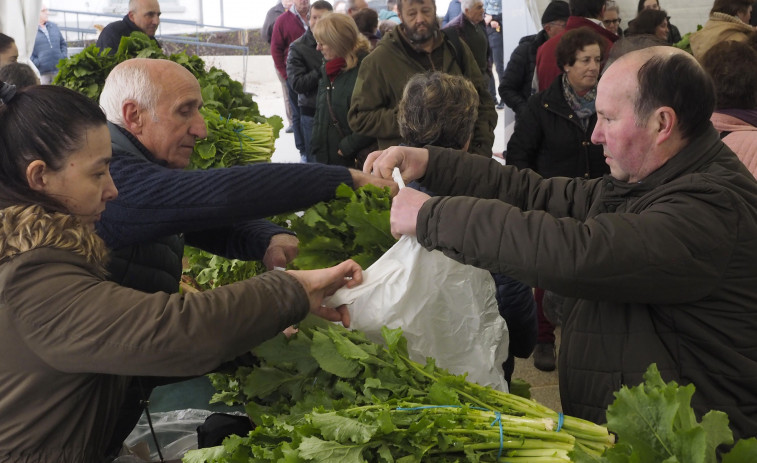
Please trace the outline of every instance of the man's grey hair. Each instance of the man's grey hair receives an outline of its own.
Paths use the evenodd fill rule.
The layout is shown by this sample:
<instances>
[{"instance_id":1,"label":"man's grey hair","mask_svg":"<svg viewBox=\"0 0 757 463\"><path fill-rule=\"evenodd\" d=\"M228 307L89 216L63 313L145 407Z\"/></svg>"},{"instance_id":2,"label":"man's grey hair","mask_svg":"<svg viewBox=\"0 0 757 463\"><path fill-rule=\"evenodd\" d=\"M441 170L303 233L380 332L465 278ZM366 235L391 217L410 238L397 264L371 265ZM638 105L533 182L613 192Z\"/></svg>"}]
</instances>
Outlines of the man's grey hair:
<instances>
[{"instance_id":1,"label":"man's grey hair","mask_svg":"<svg viewBox=\"0 0 757 463\"><path fill-rule=\"evenodd\" d=\"M137 8L137 5L139 0L129 0L128 7L128 11L131 12L135 12Z\"/></svg>"},{"instance_id":2,"label":"man's grey hair","mask_svg":"<svg viewBox=\"0 0 757 463\"><path fill-rule=\"evenodd\" d=\"M472 9L476 4L481 3L483 4L483 0L461 0L461 7L463 11L468 9Z\"/></svg>"},{"instance_id":3,"label":"man's grey hair","mask_svg":"<svg viewBox=\"0 0 757 463\"><path fill-rule=\"evenodd\" d=\"M620 9L618 5L613 1L611 1L606 3L605 12L610 11L615 11L620 17Z\"/></svg>"},{"instance_id":4,"label":"man's grey hair","mask_svg":"<svg viewBox=\"0 0 757 463\"><path fill-rule=\"evenodd\" d=\"M125 124L122 111L123 105L127 100L133 100L141 108L149 110L155 116L155 106L157 102L158 91L150 77L150 73L142 66L132 64L119 66L113 69L106 79L103 90L100 96L99 102L109 122L123 127Z\"/></svg>"}]
</instances>

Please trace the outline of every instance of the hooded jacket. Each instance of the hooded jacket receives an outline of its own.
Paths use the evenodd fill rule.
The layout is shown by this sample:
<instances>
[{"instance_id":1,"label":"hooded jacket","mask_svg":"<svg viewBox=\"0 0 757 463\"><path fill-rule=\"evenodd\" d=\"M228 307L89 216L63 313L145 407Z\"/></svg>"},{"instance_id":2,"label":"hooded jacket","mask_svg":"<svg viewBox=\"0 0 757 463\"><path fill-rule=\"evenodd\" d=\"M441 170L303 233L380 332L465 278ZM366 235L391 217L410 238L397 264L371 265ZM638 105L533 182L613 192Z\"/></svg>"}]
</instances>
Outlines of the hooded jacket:
<instances>
[{"instance_id":1,"label":"hooded jacket","mask_svg":"<svg viewBox=\"0 0 757 463\"><path fill-rule=\"evenodd\" d=\"M423 185L435 192L454 196L430 198L418 211L417 240L428 249L438 249L457 261L509 275L523 282L579 300L564 317L558 366L561 399L564 413L602 423L606 421L605 411L622 385L639 385L649 364L656 363L664 380L696 385L692 406L699 416L713 408L727 413L736 438L757 435L757 300L757 183L737 157L721 142L716 131L710 128L641 182L630 184L608 176L591 180L557 177L545 180L533 171L498 165L495 161L432 147ZM481 223L495 223L497 227L483 227Z\"/></svg>"},{"instance_id":2,"label":"hooded jacket","mask_svg":"<svg viewBox=\"0 0 757 463\"><path fill-rule=\"evenodd\" d=\"M279 270L209 292L188 294L142 293L106 280L104 270L106 251L102 240L70 215L45 213L40 206L12 206L0 211L0 352L0 461L52 463L101 463L115 425L116 414L131 376L169 375L176 376L201 374L238 355L302 319L308 313L308 296L295 278Z\"/></svg>"},{"instance_id":3,"label":"hooded jacket","mask_svg":"<svg viewBox=\"0 0 757 463\"><path fill-rule=\"evenodd\" d=\"M401 25L389 31L376 47L363 61L360 67L354 89L348 117L350 127L353 131L377 139L380 150L402 143L397 120L398 108L405 85L413 75L431 70L443 71L449 74L466 76L474 84L479 96L478 119L475 124L470 151L490 158L494 141L494 129L497 123L497 115L494 105L494 101L489 93L488 85L467 45L461 40L455 45L440 31L441 37L437 37L437 45L431 55L421 52L417 54L423 61L418 61L411 56L404 41L400 36ZM436 68L431 57L441 49L441 68Z\"/></svg>"}]
</instances>

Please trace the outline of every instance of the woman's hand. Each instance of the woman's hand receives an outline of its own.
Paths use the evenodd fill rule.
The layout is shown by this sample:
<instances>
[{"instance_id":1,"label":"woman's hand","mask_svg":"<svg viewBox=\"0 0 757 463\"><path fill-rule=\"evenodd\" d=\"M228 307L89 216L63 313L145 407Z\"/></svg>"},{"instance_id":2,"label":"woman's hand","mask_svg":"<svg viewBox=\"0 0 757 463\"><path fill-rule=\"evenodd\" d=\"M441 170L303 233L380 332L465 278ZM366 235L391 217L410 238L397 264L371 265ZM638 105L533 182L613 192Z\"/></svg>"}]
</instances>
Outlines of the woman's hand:
<instances>
[{"instance_id":1,"label":"woman's hand","mask_svg":"<svg viewBox=\"0 0 757 463\"><path fill-rule=\"evenodd\" d=\"M390 216L390 231L395 238L399 238L402 235L408 235L415 236L416 232L418 212L422 206L431 196L411 188L404 188L393 198Z\"/></svg>"},{"instance_id":2,"label":"woman's hand","mask_svg":"<svg viewBox=\"0 0 757 463\"><path fill-rule=\"evenodd\" d=\"M382 151L376 151L368 155L363 167L363 172L386 179L391 179L394 167L399 167L403 180L408 183L424 176L427 168L429 155L428 150L424 148L415 148L403 146L395 146Z\"/></svg>"},{"instance_id":3,"label":"woman's hand","mask_svg":"<svg viewBox=\"0 0 757 463\"><path fill-rule=\"evenodd\" d=\"M349 327L349 313L345 305L335 308L329 308L322 305L323 299L333 294L340 288L344 286L351 288L363 282L362 269L354 260L347 260L337 265L326 269L310 270L290 270L286 272L293 276L301 283L308 295L311 313L331 321L340 321L345 327Z\"/></svg>"}]
</instances>

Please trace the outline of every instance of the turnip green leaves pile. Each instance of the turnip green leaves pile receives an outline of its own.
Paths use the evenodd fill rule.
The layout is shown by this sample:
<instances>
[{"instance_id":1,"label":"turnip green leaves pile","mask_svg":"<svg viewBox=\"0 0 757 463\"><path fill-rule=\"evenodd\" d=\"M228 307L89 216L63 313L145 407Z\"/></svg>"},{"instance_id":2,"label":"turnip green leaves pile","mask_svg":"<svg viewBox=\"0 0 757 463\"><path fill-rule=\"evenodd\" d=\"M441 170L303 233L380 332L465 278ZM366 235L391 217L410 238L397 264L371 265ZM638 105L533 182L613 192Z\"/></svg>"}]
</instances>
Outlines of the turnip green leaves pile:
<instances>
[{"instance_id":1,"label":"turnip green leaves pile","mask_svg":"<svg viewBox=\"0 0 757 463\"><path fill-rule=\"evenodd\" d=\"M258 427L247 437L229 437L221 448L187 453L184 462L232 462L307 461L330 462L496 461L531 462L568 462L569 453L577 449L597 457L614 442L605 427L559 414L531 400L474 384L437 367L431 358L423 366L410 360L401 330L382 330L387 348L371 342L361 333L309 318L307 323L291 339L280 335L252 351L261 361L260 367L239 369L235 375L213 375L214 385L221 391L214 398L228 404L242 403Z\"/></svg>"}]
</instances>

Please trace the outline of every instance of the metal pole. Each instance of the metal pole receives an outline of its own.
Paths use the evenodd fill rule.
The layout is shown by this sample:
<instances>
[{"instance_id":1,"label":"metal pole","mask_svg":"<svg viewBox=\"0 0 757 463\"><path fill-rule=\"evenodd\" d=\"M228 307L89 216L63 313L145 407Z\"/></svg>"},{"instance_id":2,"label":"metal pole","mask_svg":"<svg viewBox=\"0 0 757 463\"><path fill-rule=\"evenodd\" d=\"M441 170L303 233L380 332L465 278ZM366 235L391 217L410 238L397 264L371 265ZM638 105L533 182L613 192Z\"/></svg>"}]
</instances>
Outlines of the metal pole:
<instances>
[{"instance_id":1,"label":"metal pole","mask_svg":"<svg viewBox=\"0 0 757 463\"><path fill-rule=\"evenodd\" d=\"M204 24L203 13L204 13L203 8L203 0L198 0L199 6L199 22L200 24Z\"/></svg>"},{"instance_id":2,"label":"metal pole","mask_svg":"<svg viewBox=\"0 0 757 463\"><path fill-rule=\"evenodd\" d=\"M224 27L224 0L220 0L220 4L221 22L221 26Z\"/></svg>"}]
</instances>

